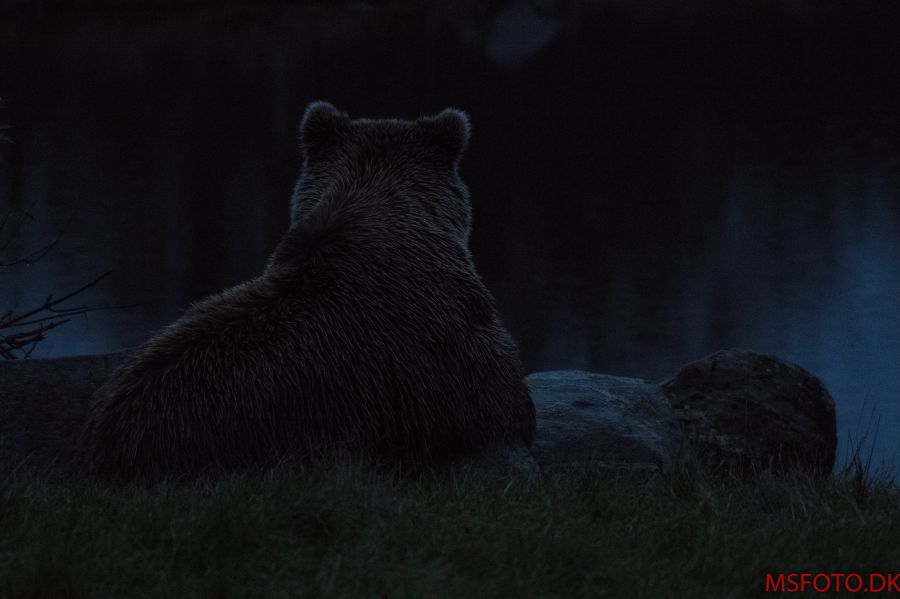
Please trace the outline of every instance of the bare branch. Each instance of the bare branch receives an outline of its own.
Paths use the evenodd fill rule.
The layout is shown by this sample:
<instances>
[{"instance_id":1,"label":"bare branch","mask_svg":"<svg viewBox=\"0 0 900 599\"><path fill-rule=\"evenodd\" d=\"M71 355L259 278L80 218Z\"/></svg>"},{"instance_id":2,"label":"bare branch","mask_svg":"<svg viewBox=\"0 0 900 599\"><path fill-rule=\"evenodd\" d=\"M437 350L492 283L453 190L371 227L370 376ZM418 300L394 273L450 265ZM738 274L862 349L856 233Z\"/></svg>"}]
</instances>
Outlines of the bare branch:
<instances>
[{"instance_id":1,"label":"bare branch","mask_svg":"<svg viewBox=\"0 0 900 599\"><path fill-rule=\"evenodd\" d=\"M4 268L22 264L31 265L38 261L59 244L61 235L57 235L55 238L45 245L21 257L19 257L7 262L0 261L0 268ZM22 220L35 221L35 218L32 212L33 205L24 210L6 213L0 223L0 234L9 222L10 218L13 214L21 215ZM11 235L0 246L0 252L5 252L13 241L13 236Z\"/></svg>"},{"instance_id":2,"label":"bare branch","mask_svg":"<svg viewBox=\"0 0 900 599\"><path fill-rule=\"evenodd\" d=\"M0 319L0 358L7 359L29 358L39 342L45 339L46 333L68 322L74 317L96 311L126 308L134 306L120 305L93 307L87 306L63 307L62 304L97 284L111 274L111 270L103 273L86 284L59 298L54 299L53 294L48 295L41 305L31 310L17 315L12 311L7 311ZM14 332L7 332L15 329L19 329Z\"/></svg>"},{"instance_id":3,"label":"bare branch","mask_svg":"<svg viewBox=\"0 0 900 599\"><path fill-rule=\"evenodd\" d=\"M8 320L0 321L0 329L15 326L33 316L45 311L53 311L54 307L92 287L112 273L112 269L98 276L90 282L58 299L52 300L52 294L48 296L44 303L38 307L34 309L17 316L11 316Z\"/></svg>"},{"instance_id":4,"label":"bare branch","mask_svg":"<svg viewBox=\"0 0 900 599\"><path fill-rule=\"evenodd\" d=\"M49 251L57 246L59 239L57 238L46 245L24 256L8 262L0 262L0 267L10 267L19 264L25 264L29 266L34 264L46 255ZM0 249L0 251L4 250L12 240L8 240Z\"/></svg>"},{"instance_id":5,"label":"bare branch","mask_svg":"<svg viewBox=\"0 0 900 599\"><path fill-rule=\"evenodd\" d=\"M128 306L107 306L99 307L81 306L67 307L62 304L96 285L113 271L106 271L86 284L55 300L53 294L49 294L41 305L18 315L12 310L8 310L0 316L0 358L9 360L30 357L38 343L46 338L48 332L70 321L72 317L82 315L95 311L123 308ZM48 243L22 256L6 261L0 261L0 269L23 264L30 266L43 258L59 244L59 234ZM8 233L7 239L0 244L0 252L6 251L15 238L6 228L13 213L9 212L0 217L0 234ZM0 142L13 142L4 132L11 128L8 124L0 123ZM30 208L14 214L21 214L22 222L35 220ZM0 97L0 109L6 103Z\"/></svg>"}]
</instances>

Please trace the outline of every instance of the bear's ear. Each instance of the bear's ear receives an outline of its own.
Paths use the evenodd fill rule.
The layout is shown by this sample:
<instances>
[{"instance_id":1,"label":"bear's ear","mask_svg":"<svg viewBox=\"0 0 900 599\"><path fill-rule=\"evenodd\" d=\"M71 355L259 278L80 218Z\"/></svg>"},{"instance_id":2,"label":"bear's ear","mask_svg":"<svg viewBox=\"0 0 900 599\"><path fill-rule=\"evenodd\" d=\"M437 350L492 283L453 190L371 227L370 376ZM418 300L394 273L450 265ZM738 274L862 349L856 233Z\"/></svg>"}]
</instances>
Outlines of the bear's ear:
<instances>
[{"instance_id":1,"label":"bear's ear","mask_svg":"<svg viewBox=\"0 0 900 599\"><path fill-rule=\"evenodd\" d=\"M305 112L300 129L300 138L302 147L307 157L318 158L324 157L328 151L339 143L349 129L349 117L345 114L340 112L330 103L322 101L315 101L308 106Z\"/></svg>"},{"instance_id":2,"label":"bear's ear","mask_svg":"<svg viewBox=\"0 0 900 599\"><path fill-rule=\"evenodd\" d=\"M427 144L436 149L441 157L449 163L454 164L458 162L467 146L470 135L470 124L468 115L463 111L451 108L447 108L433 117L425 117L419 120L419 125L423 132Z\"/></svg>"}]
</instances>

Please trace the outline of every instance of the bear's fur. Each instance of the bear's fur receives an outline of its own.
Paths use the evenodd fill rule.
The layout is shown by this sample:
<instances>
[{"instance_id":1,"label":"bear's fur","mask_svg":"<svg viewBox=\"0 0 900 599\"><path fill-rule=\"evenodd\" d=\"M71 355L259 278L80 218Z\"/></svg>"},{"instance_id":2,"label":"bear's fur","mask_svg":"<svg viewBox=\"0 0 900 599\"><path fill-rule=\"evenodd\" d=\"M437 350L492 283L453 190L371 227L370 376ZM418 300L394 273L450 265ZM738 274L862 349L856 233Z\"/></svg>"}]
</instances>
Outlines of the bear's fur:
<instances>
[{"instance_id":1,"label":"bear's fur","mask_svg":"<svg viewBox=\"0 0 900 599\"><path fill-rule=\"evenodd\" d=\"M325 102L311 103L300 126L304 166L291 203L291 225L260 277L194 304L182 317L153 338L100 389L83 441L90 464L100 477L122 480L194 475L213 469L268 465L283 456L339 450L416 467L439 464L500 445L531 446L535 424L534 411L515 344L499 320L492 298L475 271L467 246L471 218L467 190L456 169L469 137L467 115L452 109L414 121L351 119Z\"/></svg>"}]
</instances>

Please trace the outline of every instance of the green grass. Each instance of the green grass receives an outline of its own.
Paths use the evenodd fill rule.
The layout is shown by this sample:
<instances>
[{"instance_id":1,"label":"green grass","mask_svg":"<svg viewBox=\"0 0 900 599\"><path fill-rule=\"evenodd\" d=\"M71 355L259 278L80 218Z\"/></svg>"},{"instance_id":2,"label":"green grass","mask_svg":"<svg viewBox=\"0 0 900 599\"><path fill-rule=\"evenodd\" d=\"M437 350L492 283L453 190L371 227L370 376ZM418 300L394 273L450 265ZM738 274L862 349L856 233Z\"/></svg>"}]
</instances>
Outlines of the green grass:
<instances>
[{"instance_id":1,"label":"green grass","mask_svg":"<svg viewBox=\"0 0 900 599\"><path fill-rule=\"evenodd\" d=\"M900 500L895 486L873 481L857 468L835 482L764 476L757 484L706 477L656 485L584 475L545 474L533 482L475 479L458 473L416 480L350 467L238 476L186 486L103 488L90 484L11 479L0 490L0 596L5 597L545 597L738 597L762 595L765 572L800 571L896 571L900 562Z\"/></svg>"}]
</instances>

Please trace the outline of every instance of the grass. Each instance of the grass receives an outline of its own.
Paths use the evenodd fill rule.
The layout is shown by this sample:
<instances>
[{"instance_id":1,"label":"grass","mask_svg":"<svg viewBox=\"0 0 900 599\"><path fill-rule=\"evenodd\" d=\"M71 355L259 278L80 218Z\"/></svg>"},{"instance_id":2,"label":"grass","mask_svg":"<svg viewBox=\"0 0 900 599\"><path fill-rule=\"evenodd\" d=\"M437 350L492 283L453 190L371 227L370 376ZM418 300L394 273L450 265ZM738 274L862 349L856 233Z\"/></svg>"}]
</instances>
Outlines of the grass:
<instances>
[{"instance_id":1,"label":"grass","mask_svg":"<svg viewBox=\"0 0 900 599\"><path fill-rule=\"evenodd\" d=\"M599 597L740 597L761 595L766 572L891 572L900 564L900 495L888 480L870 480L858 462L834 481L762 475L756 483L704 476L658 485L579 474L546 473L534 481L474 478L458 473L413 480L354 466L239 476L182 486L102 488L87 482L52 482L13 476L0 491L0 596L5 597Z\"/></svg>"}]
</instances>

